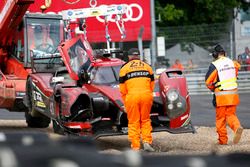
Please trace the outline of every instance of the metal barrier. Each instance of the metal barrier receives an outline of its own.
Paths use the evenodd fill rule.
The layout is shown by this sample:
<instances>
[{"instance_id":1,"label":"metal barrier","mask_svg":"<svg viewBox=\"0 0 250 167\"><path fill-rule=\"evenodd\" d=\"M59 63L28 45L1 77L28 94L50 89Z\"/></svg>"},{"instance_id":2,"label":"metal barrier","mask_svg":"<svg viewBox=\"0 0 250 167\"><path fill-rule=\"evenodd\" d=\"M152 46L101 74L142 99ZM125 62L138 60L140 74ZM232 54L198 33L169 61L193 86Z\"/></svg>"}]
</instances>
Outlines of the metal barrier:
<instances>
[{"instance_id":1,"label":"metal barrier","mask_svg":"<svg viewBox=\"0 0 250 167\"><path fill-rule=\"evenodd\" d=\"M210 90L206 87L205 82L205 78L206 72L204 71L208 69L197 69L197 70L190 72L192 71L186 71L184 72L186 77L189 91L190 94L193 95L197 94L198 95L207 94L211 94ZM238 92L241 93L249 93L250 91L250 71L239 71L237 83L238 83Z\"/></svg>"}]
</instances>

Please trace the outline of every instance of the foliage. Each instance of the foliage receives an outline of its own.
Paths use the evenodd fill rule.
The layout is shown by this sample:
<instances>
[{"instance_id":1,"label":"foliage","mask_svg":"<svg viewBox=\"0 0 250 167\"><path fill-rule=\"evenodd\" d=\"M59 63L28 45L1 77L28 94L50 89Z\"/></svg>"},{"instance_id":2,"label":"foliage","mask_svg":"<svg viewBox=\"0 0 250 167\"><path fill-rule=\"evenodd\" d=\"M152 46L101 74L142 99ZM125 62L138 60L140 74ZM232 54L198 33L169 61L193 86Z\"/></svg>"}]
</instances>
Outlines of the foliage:
<instances>
[{"instance_id":1,"label":"foliage","mask_svg":"<svg viewBox=\"0 0 250 167\"><path fill-rule=\"evenodd\" d=\"M229 40L231 28L230 26L231 22L230 20L234 17L234 9L242 9L245 11L249 10L250 3L247 3L246 0L185 0L187 1L179 0L156 0L155 4L156 10L155 10L157 18L162 20L156 22L157 28L157 36L165 36L166 44L166 48L172 47L177 43L181 43L182 50L186 50L192 52L192 43L195 43L206 48L208 48L213 45L217 43L227 43Z\"/></svg>"},{"instance_id":2,"label":"foliage","mask_svg":"<svg viewBox=\"0 0 250 167\"><path fill-rule=\"evenodd\" d=\"M190 0L186 1L180 0L167 0L169 1L161 0L156 0L156 16L161 16L161 21L157 22L157 26L174 26L202 24L208 24L222 22L226 22L233 17L233 8L242 8L246 10L250 5L243 0Z\"/></svg>"}]
</instances>

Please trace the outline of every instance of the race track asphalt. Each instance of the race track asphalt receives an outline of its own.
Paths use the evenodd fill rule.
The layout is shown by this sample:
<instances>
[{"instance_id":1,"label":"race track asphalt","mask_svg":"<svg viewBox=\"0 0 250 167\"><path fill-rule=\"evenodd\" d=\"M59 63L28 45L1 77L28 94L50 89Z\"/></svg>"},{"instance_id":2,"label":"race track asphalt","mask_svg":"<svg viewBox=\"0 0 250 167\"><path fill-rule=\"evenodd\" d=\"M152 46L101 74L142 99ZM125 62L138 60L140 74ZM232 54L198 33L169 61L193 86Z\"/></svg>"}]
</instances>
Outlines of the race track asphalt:
<instances>
[{"instance_id":1,"label":"race track asphalt","mask_svg":"<svg viewBox=\"0 0 250 167\"><path fill-rule=\"evenodd\" d=\"M191 120L194 126L206 126L210 127L215 126L215 109L212 104L212 95L191 95ZM250 93L243 93L241 94L240 95L240 104L237 108L237 113L236 113L243 127L249 129L250 127L250 100L249 102L250 97Z\"/></svg>"}]
</instances>

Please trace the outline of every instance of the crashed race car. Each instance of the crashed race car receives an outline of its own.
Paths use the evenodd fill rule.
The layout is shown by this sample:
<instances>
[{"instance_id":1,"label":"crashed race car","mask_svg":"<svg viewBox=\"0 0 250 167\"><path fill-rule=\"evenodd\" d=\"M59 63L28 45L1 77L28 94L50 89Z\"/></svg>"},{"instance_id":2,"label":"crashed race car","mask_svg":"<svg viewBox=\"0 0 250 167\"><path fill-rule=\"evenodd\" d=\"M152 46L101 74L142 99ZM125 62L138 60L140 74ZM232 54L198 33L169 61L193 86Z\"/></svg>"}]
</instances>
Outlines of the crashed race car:
<instances>
[{"instance_id":1,"label":"crashed race car","mask_svg":"<svg viewBox=\"0 0 250 167\"><path fill-rule=\"evenodd\" d=\"M120 68L125 62L120 59L108 57L111 53L100 53L94 52L88 42L84 38L78 37L62 43L58 48L59 53L48 54L34 51L31 55L32 73L29 75L26 86L26 96L25 101L29 111L25 113L26 121L29 127L35 127L44 128L49 126L52 119L54 132L61 134L89 135L97 137L102 136L127 134L127 115L123 108L123 102L119 90L119 72ZM186 79L182 76L182 72L177 70L166 70L159 75L155 82L154 100L151 112L151 116L153 131L166 131L172 133L184 133L195 132L191 124L190 116L190 98L187 90ZM40 62L37 66L35 62Z\"/></svg>"}]
</instances>

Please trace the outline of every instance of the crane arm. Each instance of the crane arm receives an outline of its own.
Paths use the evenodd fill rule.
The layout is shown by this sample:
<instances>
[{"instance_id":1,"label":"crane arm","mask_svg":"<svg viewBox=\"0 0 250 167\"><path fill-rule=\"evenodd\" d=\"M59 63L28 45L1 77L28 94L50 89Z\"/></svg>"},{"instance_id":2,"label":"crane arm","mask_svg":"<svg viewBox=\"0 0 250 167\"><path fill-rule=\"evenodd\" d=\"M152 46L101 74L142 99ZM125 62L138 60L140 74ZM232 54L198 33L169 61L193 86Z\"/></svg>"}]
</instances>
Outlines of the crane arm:
<instances>
[{"instance_id":1,"label":"crane arm","mask_svg":"<svg viewBox=\"0 0 250 167\"><path fill-rule=\"evenodd\" d=\"M22 19L30 4L34 3L35 0L6 0L6 2L1 4L5 6L0 7L2 9L0 15L0 40L2 45L3 45L7 44L9 39L11 36L13 31L15 31L22 20Z\"/></svg>"}]
</instances>

